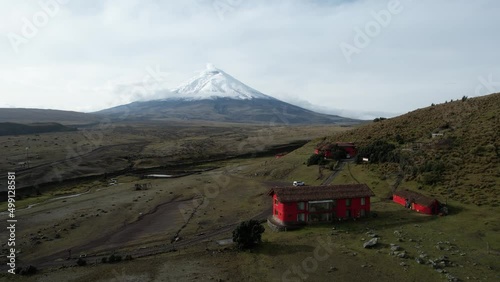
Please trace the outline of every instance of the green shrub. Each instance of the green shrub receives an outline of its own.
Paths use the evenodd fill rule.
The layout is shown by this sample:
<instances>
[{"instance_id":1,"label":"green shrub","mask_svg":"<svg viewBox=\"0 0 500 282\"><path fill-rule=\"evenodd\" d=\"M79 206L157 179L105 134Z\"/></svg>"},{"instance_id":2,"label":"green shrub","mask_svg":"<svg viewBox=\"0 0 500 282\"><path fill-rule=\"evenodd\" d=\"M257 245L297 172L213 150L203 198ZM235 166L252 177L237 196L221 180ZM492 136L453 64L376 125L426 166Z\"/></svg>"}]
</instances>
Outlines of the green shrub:
<instances>
[{"instance_id":1,"label":"green shrub","mask_svg":"<svg viewBox=\"0 0 500 282\"><path fill-rule=\"evenodd\" d=\"M400 160L399 152L395 150L396 146L385 141L381 140L378 140L368 145L360 148L357 158L357 162L360 163L362 162L362 158L369 158L370 162L373 163L395 162L399 162Z\"/></svg>"},{"instance_id":2,"label":"green shrub","mask_svg":"<svg viewBox=\"0 0 500 282\"><path fill-rule=\"evenodd\" d=\"M33 275L37 273L38 271L38 270L35 266L31 265L24 267L16 267L15 272L16 274L25 275Z\"/></svg>"},{"instance_id":3,"label":"green shrub","mask_svg":"<svg viewBox=\"0 0 500 282\"><path fill-rule=\"evenodd\" d=\"M85 259L81 258L80 257L77 261L77 265L80 266L85 266L87 265L87 261Z\"/></svg>"},{"instance_id":4,"label":"green shrub","mask_svg":"<svg viewBox=\"0 0 500 282\"><path fill-rule=\"evenodd\" d=\"M395 137L396 142L400 144L404 144L405 142L404 138L399 134L398 133Z\"/></svg>"},{"instance_id":5,"label":"green shrub","mask_svg":"<svg viewBox=\"0 0 500 282\"><path fill-rule=\"evenodd\" d=\"M439 183L441 180L441 174L437 172L433 171L431 172L426 172L422 173L421 178L422 183L428 185L433 185Z\"/></svg>"},{"instance_id":6,"label":"green shrub","mask_svg":"<svg viewBox=\"0 0 500 282\"><path fill-rule=\"evenodd\" d=\"M307 166L320 164L324 159L324 155L322 154L312 154L308 159L306 163L307 165Z\"/></svg>"},{"instance_id":7,"label":"green shrub","mask_svg":"<svg viewBox=\"0 0 500 282\"><path fill-rule=\"evenodd\" d=\"M113 263L120 262L122 259L123 258L119 255L118 255L113 254L109 256L108 261L109 263Z\"/></svg>"},{"instance_id":8,"label":"green shrub","mask_svg":"<svg viewBox=\"0 0 500 282\"><path fill-rule=\"evenodd\" d=\"M261 239L262 234L266 229L261 225L259 221L255 220L250 220L246 221L240 223L233 232L233 240L237 246L240 250L245 249L249 249L253 248L263 241Z\"/></svg>"},{"instance_id":9,"label":"green shrub","mask_svg":"<svg viewBox=\"0 0 500 282\"><path fill-rule=\"evenodd\" d=\"M384 117L378 117L380 118L376 118L372 121L375 122L379 122L387 119Z\"/></svg>"}]
</instances>

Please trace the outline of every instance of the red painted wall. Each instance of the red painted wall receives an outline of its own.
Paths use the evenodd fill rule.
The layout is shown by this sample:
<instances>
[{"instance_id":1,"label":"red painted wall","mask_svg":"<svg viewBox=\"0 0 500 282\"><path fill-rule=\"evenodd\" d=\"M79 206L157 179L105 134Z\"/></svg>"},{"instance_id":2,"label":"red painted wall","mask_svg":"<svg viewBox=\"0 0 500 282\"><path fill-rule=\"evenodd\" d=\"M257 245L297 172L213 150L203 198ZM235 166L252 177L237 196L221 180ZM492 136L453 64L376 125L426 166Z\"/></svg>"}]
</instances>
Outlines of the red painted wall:
<instances>
[{"instance_id":1,"label":"red painted wall","mask_svg":"<svg viewBox=\"0 0 500 282\"><path fill-rule=\"evenodd\" d=\"M273 216L278 219L282 221L284 221L284 207L283 203L279 202L279 200L277 204L276 205L277 197L275 193L273 196L272 204L273 206Z\"/></svg>"},{"instance_id":2,"label":"red painted wall","mask_svg":"<svg viewBox=\"0 0 500 282\"><path fill-rule=\"evenodd\" d=\"M403 197L401 197L397 195L393 195L393 201L401 205L405 206L406 202L405 198Z\"/></svg>"},{"instance_id":3,"label":"red painted wall","mask_svg":"<svg viewBox=\"0 0 500 282\"><path fill-rule=\"evenodd\" d=\"M416 203L412 203L411 209L417 211L417 212L431 215L437 213L437 203L435 200L432 205L428 206ZM406 202L406 198L397 195L393 195L393 201L403 206L405 206Z\"/></svg>"},{"instance_id":4,"label":"red painted wall","mask_svg":"<svg viewBox=\"0 0 500 282\"><path fill-rule=\"evenodd\" d=\"M412 210L414 210L418 212L431 215L433 214L437 214L437 203L435 202L433 202L433 204L429 206L426 206L414 203L412 205Z\"/></svg>"},{"instance_id":5,"label":"red painted wall","mask_svg":"<svg viewBox=\"0 0 500 282\"><path fill-rule=\"evenodd\" d=\"M343 147L343 148L347 153L348 154L349 154L351 158L355 156L357 153L357 151L355 147Z\"/></svg>"},{"instance_id":6,"label":"red painted wall","mask_svg":"<svg viewBox=\"0 0 500 282\"><path fill-rule=\"evenodd\" d=\"M308 217L310 213L308 210L308 203L306 200L304 210L298 210L298 202L284 203L278 202L278 205L275 204L275 200L277 199L276 195L273 195L273 214L275 218L285 223L296 223L298 219L298 213L305 213L305 221L308 222ZM332 211L326 213L334 212L334 219L347 218L346 211L350 209L350 218L356 218L361 217L361 210L365 210L365 217L370 211L370 197L365 197L365 204L361 206L361 198L355 198L351 199L351 203L349 207L346 206L346 199L340 199L336 200L336 204Z\"/></svg>"},{"instance_id":7,"label":"red painted wall","mask_svg":"<svg viewBox=\"0 0 500 282\"><path fill-rule=\"evenodd\" d=\"M351 199L351 203L349 207L346 204L347 200L345 199L341 199L337 200L337 204L335 210L335 217L338 218L346 218L347 216L345 211L350 210L350 217L353 218L357 218L361 216L361 210L364 209L365 211L365 215L369 213L370 209L370 197L365 197L365 205L361 205L361 198L355 198Z\"/></svg>"},{"instance_id":8,"label":"red painted wall","mask_svg":"<svg viewBox=\"0 0 500 282\"><path fill-rule=\"evenodd\" d=\"M327 158L331 158L332 157L332 153L331 150L325 150L324 156Z\"/></svg>"}]
</instances>

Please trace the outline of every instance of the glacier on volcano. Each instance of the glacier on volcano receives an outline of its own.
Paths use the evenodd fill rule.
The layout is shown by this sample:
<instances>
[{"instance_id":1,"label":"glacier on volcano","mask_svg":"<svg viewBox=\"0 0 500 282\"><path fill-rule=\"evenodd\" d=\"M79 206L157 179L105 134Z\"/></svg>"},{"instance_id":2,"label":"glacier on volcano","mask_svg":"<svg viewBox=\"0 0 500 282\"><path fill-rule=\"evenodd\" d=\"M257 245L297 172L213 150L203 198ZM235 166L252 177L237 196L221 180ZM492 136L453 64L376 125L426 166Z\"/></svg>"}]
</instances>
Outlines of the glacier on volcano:
<instances>
[{"instance_id":1,"label":"glacier on volcano","mask_svg":"<svg viewBox=\"0 0 500 282\"><path fill-rule=\"evenodd\" d=\"M207 68L198 75L187 82L170 91L168 97L160 100L184 100L188 101L212 99L223 98L228 98L238 100L265 99L274 100L277 99L264 94L248 86L211 64L207 64Z\"/></svg>"}]
</instances>

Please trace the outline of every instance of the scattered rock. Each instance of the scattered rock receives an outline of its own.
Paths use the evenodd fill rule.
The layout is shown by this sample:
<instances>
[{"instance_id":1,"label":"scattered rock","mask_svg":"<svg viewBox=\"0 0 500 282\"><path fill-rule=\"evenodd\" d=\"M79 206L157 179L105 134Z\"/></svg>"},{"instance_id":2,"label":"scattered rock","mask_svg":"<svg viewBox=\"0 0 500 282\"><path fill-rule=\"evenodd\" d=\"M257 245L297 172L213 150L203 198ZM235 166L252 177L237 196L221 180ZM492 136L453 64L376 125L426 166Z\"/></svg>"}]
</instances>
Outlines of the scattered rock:
<instances>
[{"instance_id":1,"label":"scattered rock","mask_svg":"<svg viewBox=\"0 0 500 282\"><path fill-rule=\"evenodd\" d=\"M415 261L419 264L425 264L425 262L422 258L418 257L414 259L416 260Z\"/></svg>"},{"instance_id":2,"label":"scattered rock","mask_svg":"<svg viewBox=\"0 0 500 282\"><path fill-rule=\"evenodd\" d=\"M448 273L447 275L446 273L446 279L447 277L448 281L454 282L458 282L459 280L459 279Z\"/></svg>"},{"instance_id":3,"label":"scattered rock","mask_svg":"<svg viewBox=\"0 0 500 282\"><path fill-rule=\"evenodd\" d=\"M450 262L447 256L443 256L434 260L429 259L429 262L434 269L441 269L445 267L454 265L454 264Z\"/></svg>"},{"instance_id":4,"label":"scattered rock","mask_svg":"<svg viewBox=\"0 0 500 282\"><path fill-rule=\"evenodd\" d=\"M401 247L398 245L391 244L391 249L390 247L391 251L397 251L401 250Z\"/></svg>"},{"instance_id":5,"label":"scattered rock","mask_svg":"<svg viewBox=\"0 0 500 282\"><path fill-rule=\"evenodd\" d=\"M397 256L397 257L402 258L407 258L408 257L406 252L404 251L400 252Z\"/></svg>"},{"instance_id":6,"label":"scattered rock","mask_svg":"<svg viewBox=\"0 0 500 282\"><path fill-rule=\"evenodd\" d=\"M444 273L445 271L442 269L438 268L437 267L436 272L440 273Z\"/></svg>"},{"instance_id":7,"label":"scattered rock","mask_svg":"<svg viewBox=\"0 0 500 282\"><path fill-rule=\"evenodd\" d=\"M376 237L374 238L373 238L363 244L363 247L366 248L370 248L376 246L378 243L378 238Z\"/></svg>"}]
</instances>

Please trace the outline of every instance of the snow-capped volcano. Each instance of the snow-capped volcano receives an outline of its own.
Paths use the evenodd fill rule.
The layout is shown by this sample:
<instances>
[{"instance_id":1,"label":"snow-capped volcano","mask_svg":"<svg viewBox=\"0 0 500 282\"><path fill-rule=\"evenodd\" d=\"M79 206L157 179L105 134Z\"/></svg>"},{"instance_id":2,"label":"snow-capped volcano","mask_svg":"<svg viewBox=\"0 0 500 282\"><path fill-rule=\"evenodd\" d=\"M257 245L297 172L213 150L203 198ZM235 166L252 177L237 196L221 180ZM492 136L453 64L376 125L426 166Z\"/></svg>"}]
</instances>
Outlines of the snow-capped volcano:
<instances>
[{"instance_id":1,"label":"snow-capped volcano","mask_svg":"<svg viewBox=\"0 0 500 282\"><path fill-rule=\"evenodd\" d=\"M129 120L166 120L170 119L181 120L197 120L221 122L273 124L277 123L286 124L331 124L336 123L349 124L358 123L358 121L337 116L321 114L284 102L262 93L248 86L221 70L209 64L206 69L186 83L169 92L167 98L157 100L139 101L99 111L97 114L106 116L112 119L125 117Z\"/></svg>"},{"instance_id":2,"label":"snow-capped volcano","mask_svg":"<svg viewBox=\"0 0 500 282\"><path fill-rule=\"evenodd\" d=\"M229 98L239 100L264 99L275 99L272 97L264 94L248 86L221 70L216 68L211 64L207 64L206 70L202 71L199 76L192 78L187 82L174 89L169 93L169 97L162 100L176 99L180 99L189 101L196 100L223 98Z\"/></svg>"}]
</instances>

